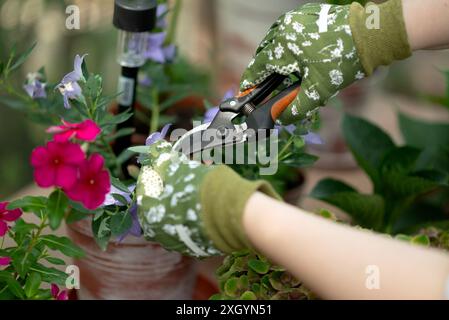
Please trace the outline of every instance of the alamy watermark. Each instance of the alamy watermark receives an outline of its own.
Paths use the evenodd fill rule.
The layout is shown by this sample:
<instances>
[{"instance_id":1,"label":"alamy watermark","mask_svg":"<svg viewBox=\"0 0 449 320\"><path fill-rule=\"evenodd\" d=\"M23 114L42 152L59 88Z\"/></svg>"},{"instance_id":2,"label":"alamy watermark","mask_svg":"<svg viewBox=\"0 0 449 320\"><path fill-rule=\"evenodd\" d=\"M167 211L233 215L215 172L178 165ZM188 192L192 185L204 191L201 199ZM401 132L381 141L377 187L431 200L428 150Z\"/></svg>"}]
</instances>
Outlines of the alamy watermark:
<instances>
[{"instance_id":1,"label":"alamy watermark","mask_svg":"<svg viewBox=\"0 0 449 320\"><path fill-rule=\"evenodd\" d=\"M177 129L173 130L168 141L175 143L176 151L186 154L192 154L191 159L199 162L232 165L258 165L260 175L274 175L278 169L279 140L278 135L278 130L274 129L253 130L249 128L245 130L239 130L229 129L223 130L210 128L206 130L196 132L190 135L186 138L183 137L188 131L184 129ZM183 140L177 145L176 143L179 138ZM203 147L212 145L215 147L209 148ZM191 158L187 158L183 160L188 160Z\"/></svg>"},{"instance_id":2,"label":"alamy watermark","mask_svg":"<svg viewBox=\"0 0 449 320\"><path fill-rule=\"evenodd\" d=\"M68 30L79 30L80 28L80 8L76 5L68 5L66 8L65 13L68 15L65 22L65 25Z\"/></svg>"},{"instance_id":3,"label":"alamy watermark","mask_svg":"<svg viewBox=\"0 0 449 320\"><path fill-rule=\"evenodd\" d=\"M379 290L380 288L380 268L376 265L368 265L365 269L366 278L365 281L365 287L369 290Z\"/></svg>"},{"instance_id":4,"label":"alamy watermark","mask_svg":"<svg viewBox=\"0 0 449 320\"><path fill-rule=\"evenodd\" d=\"M70 290L73 289L80 289L80 271L78 266L74 265L68 265L66 268L65 273L69 275L68 276L65 283L66 288Z\"/></svg>"}]
</instances>

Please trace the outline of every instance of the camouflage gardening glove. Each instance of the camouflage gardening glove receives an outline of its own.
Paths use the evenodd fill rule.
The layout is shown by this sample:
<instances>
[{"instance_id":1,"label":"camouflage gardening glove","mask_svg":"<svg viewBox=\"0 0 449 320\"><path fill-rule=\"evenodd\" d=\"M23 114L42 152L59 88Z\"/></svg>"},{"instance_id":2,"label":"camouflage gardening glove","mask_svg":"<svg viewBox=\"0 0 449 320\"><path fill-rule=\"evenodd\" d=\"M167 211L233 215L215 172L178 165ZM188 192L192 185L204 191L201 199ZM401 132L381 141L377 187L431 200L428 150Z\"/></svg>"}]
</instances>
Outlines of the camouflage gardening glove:
<instances>
[{"instance_id":1,"label":"camouflage gardening glove","mask_svg":"<svg viewBox=\"0 0 449 320\"><path fill-rule=\"evenodd\" d=\"M251 195L256 191L260 191L277 198L279 197L268 183L263 181L249 181L242 178L231 169L224 165L212 166L205 166L196 161L189 160L183 155L173 152L171 144L164 141L158 141L150 147L150 151L139 176L136 190L139 220L145 236L148 240L157 242L167 249L177 251L187 255L202 257L218 255L222 252L228 253L250 247L242 226L241 220L245 204Z\"/></svg>"},{"instance_id":2,"label":"camouflage gardening glove","mask_svg":"<svg viewBox=\"0 0 449 320\"><path fill-rule=\"evenodd\" d=\"M279 119L280 123L286 125L309 117L317 108L326 104L327 100L337 94L340 90L372 73L377 66L390 64L395 60L403 59L412 55L403 18L401 0L390 0L378 6L380 14L379 29L369 29L366 24L372 22L371 12L357 3L343 6L312 3L307 4L280 17L272 26L257 50L255 56L242 76L241 85L242 91L258 84L273 73L288 75L295 72L303 76L302 89L295 100L283 113ZM367 6L374 4L368 2Z\"/></svg>"}]
</instances>

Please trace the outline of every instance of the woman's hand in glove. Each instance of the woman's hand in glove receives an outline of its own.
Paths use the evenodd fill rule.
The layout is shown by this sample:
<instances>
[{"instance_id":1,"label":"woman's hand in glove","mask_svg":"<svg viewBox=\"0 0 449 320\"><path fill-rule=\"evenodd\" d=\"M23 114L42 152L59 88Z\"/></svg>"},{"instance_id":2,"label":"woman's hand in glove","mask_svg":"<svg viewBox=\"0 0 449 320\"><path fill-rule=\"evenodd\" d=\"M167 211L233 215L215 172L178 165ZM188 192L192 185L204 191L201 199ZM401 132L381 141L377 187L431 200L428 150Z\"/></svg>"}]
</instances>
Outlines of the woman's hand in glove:
<instances>
[{"instance_id":1,"label":"woman's hand in glove","mask_svg":"<svg viewBox=\"0 0 449 320\"><path fill-rule=\"evenodd\" d=\"M403 18L401 0L392 0L377 6L379 10L380 28L370 24L370 14L358 3L343 6L312 3L307 4L280 17L272 26L264 39L259 46L253 59L244 73L241 82L241 91L246 90L258 84L273 73L288 75L296 73L302 77L302 89L296 98L280 117L280 123L286 125L301 120L311 115L312 111L323 105L341 90L358 80L370 75L377 66L389 64L395 60L408 57L411 53Z\"/></svg>"},{"instance_id":2,"label":"woman's hand in glove","mask_svg":"<svg viewBox=\"0 0 449 320\"><path fill-rule=\"evenodd\" d=\"M249 241L244 233L241 220L246 202L254 192L259 191L271 196L279 198L269 184L263 181L249 181L242 178L231 169L223 165L213 166L206 166L196 161L188 160L185 156L173 151L170 143L163 141L159 141L152 145L139 175L136 192L137 196L139 220L146 238L159 243L167 249L198 257L204 257L221 254L222 251L228 253L250 247Z\"/></svg>"}]
</instances>

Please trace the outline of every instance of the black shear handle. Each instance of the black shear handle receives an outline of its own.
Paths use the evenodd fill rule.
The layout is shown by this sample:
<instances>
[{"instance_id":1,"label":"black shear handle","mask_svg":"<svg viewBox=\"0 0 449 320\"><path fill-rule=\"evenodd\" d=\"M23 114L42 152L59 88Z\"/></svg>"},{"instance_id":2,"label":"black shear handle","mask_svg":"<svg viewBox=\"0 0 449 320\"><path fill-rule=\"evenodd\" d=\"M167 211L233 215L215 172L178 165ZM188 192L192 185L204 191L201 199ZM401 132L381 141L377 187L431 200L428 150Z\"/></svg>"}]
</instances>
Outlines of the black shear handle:
<instances>
[{"instance_id":1,"label":"black shear handle","mask_svg":"<svg viewBox=\"0 0 449 320\"><path fill-rule=\"evenodd\" d=\"M292 102L293 102L300 90L301 83L301 79L292 84L288 87L283 90L275 96L264 103L248 115L246 122L249 128L256 130L261 129L270 129L274 128L275 121Z\"/></svg>"},{"instance_id":2,"label":"black shear handle","mask_svg":"<svg viewBox=\"0 0 449 320\"><path fill-rule=\"evenodd\" d=\"M256 106L263 101L285 80L287 76L282 75L275 73L271 75L260 84L241 93L236 97L232 99L227 100L220 104L220 110L224 112L230 111L236 113L242 113L241 112L245 105L250 104Z\"/></svg>"}]
</instances>

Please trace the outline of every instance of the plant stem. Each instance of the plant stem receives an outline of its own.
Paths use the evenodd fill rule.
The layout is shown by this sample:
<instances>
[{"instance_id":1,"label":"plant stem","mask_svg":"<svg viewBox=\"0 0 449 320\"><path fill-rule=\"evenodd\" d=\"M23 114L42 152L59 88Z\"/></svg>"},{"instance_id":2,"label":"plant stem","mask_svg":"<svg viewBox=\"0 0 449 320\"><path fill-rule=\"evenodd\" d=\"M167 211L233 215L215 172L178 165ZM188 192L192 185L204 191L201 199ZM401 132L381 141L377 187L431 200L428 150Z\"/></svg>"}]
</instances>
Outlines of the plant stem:
<instances>
[{"instance_id":1,"label":"plant stem","mask_svg":"<svg viewBox=\"0 0 449 320\"><path fill-rule=\"evenodd\" d=\"M159 124L159 115L160 109L159 102L158 89L154 87L151 94L152 98L152 111L150 123L150 134L158 130Z\"/></svg>"},{"instance_id":2,"label":"plant stem","mask_svg":"<svg viewBox=\"0 0 449 320\"><path fill-rule=\"evenodd\" d=\"M278 158L278 159L282 159L282 157L283 155L294 141L294 136L290 136L290 137L286 144L281 150L279 153Z\"/></svg>"},{"instance_id":3,"label":"plant stem","mask_svg":"<svg viewBox=\"0 0 449 320\"><path fill-rule=\"evenodd\" d=\"M36 233L33 237L26 252L26 253L25 260L27 256L30 252L31 252L37 241L46 225L47 215L45 215L42 219L41 224L40 224Z\"/></svg>"},{"instance_id":4,"label":"plant stem","mask_svg":"<svg viewBox=\"0 0 449 320\"><path fill-rule=\"evenodd\" d=\"M171 12L170 23L167 32L167 36L164 43L165 45L169 45L174 43L179 15L181 7L181 0L175 0L173 8Z\"/></svg>"}]
</instances>

